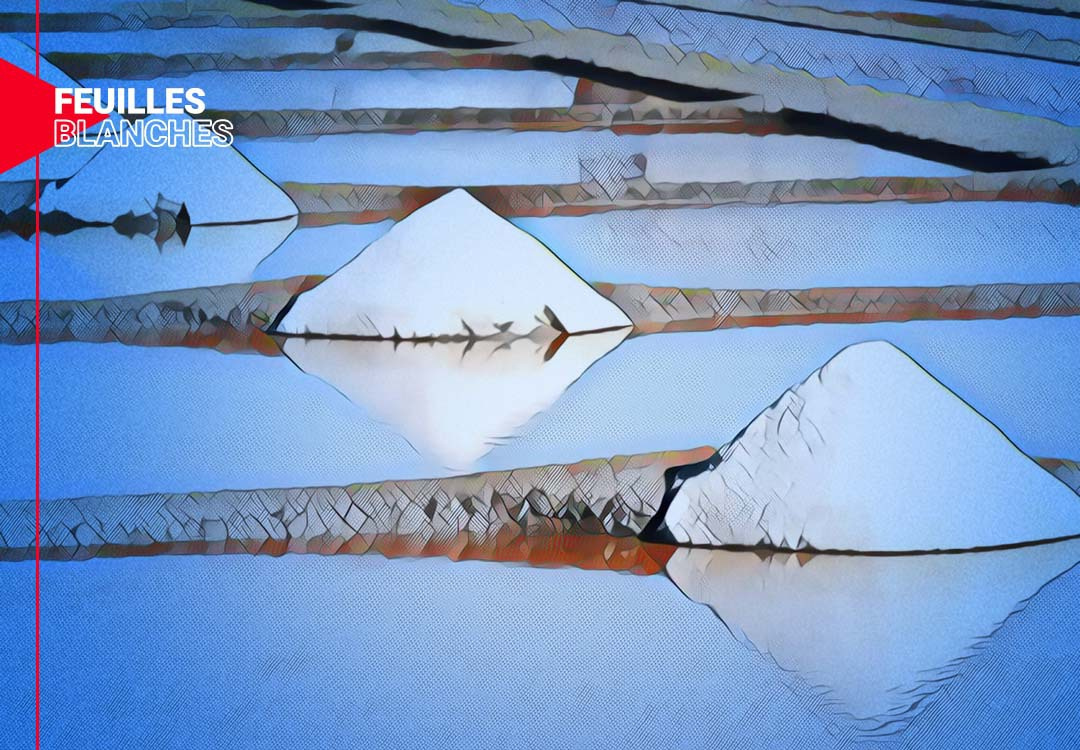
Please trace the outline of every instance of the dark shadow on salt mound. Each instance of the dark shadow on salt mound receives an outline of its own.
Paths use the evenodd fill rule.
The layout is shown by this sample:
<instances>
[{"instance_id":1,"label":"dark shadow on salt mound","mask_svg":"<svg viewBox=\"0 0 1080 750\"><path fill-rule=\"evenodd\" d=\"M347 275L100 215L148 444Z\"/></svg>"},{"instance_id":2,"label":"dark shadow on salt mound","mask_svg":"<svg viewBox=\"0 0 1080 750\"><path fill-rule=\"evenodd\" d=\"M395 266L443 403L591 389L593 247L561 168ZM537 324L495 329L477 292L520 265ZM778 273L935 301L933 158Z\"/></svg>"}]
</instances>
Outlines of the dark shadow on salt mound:
<instances>
[{"instance_id":1,"label":"dark shadow on salt mound","mask_svg":"<svg viewBox=\"0 0 1080 750\"><path fill-rule=\"evenodd\" d=\"M666 566L669 577L690 599L711 607L733 634L776 664L792 681L792 687L820 695L830 710L850 720L858 731L876 735L895 735L935 702L937 694L959 679L977 682L986 645L1000 627L1048 583L1080 562L1080 540L1008 550L967 554L875 557L779 554L762 558L757 553L685 548L676 552Z\"/></svg>"},{"instance_id":2,"label":"dark shadow on salt mound","mask_svg":"<svg viewBox=\"0 0 1080 750\"><path fill-rule=\"evenodd\" d=\"M278 334L383 339L421 339L454 336L469 338L509 335L525 336L542 327L572 334L630 328L631 322L620 309L589 286L538 240L494 213L460 188L413 212L321 284L298 296L274 327Z\"/></svg>"},{"instance_id":3,"label":"dark shadow on salt mound","mask_svg":"<svg viewBox=\"0 0 1080 750\"><path fill-rule=\"evenodd\" d=\"M675 543L709 546L758 546L799 549L907 552L998 547L1080 535L1080 497L1015 447L1004 434L897 348L883 342L870 342L846 348L801 384L790 389L709 461L683 470L668 493L666 507L648 532Z\"/></svg>"}]
</instances>

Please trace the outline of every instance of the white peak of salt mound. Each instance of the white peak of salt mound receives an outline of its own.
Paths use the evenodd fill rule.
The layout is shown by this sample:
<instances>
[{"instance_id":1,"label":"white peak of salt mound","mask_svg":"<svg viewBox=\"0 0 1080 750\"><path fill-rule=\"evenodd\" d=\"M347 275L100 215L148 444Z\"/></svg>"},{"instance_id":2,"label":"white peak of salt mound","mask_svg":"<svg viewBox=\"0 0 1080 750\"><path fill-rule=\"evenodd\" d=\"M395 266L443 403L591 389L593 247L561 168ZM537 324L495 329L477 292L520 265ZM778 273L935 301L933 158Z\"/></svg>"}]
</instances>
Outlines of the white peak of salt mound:
<instances>
[{"instance_id":1,"label":"white peak of salt mound","mask_svg":"<svg viewBox=\"0 0 1080 750\"><path fill-rule=\"evenodd\" d=\"M410 214L318 286L300 295L276 328L288 334L320 334L388 338L414 338L460 334L493 335L501 332L525 335L540 326L553 324L552 314L568 334L631 327L631 323L618 307L595 291L538 240L490 210L462 189L456 189Z\"/></svg>"},{"instance_id":2,"label":"white peak of salt mound","mask_svg":"<svg viewBox=\"0 0 1080 750\"><path fill-rule=\"evenodd\" d=\"M664 525L677 542L707 545L767 545L779 547L874 551L907 551L997 546L1080 534L1080 497L1020 451L993 425L901 351L882 341L850 346L756 417L746 429L718 453L719 462L681 483L666 512Z\"/></svg>"}]
</instances>

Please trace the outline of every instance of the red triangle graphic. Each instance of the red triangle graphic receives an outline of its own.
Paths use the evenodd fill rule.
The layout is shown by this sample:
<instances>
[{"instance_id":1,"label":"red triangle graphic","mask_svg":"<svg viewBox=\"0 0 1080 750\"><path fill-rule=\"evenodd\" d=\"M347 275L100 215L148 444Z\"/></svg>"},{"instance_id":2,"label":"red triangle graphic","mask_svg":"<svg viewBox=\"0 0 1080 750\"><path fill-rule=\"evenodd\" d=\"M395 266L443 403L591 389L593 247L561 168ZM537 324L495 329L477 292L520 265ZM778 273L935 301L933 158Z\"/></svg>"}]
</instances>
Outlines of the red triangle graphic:
<instances>
[{"instance_id":1,"label":"red triangle graphic","mask_svg":"<svg viewBox=\"0 0 1080 750\"><path fill-rule=\"evenodd\" d=\"M88 127L107 119L107 115L95 112L90 114L73 114L74 105L69 103L58 113L56 109L55 87L5 60L0 59L0 89L3 93L4 110L0 116L0 174L55 146L55 120L62 119L82 121Z\"/></svg>"}]
</instances>

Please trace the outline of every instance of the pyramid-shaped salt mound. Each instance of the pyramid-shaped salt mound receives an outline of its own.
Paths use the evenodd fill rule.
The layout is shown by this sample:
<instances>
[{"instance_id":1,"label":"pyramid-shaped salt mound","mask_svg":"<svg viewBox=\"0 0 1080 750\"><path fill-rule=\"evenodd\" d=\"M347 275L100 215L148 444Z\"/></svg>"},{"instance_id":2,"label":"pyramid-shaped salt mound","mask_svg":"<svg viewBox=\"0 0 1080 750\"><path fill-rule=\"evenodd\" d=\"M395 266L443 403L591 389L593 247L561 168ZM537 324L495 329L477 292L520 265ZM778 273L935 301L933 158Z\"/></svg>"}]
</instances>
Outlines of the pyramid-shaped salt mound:
<instances>
[{"instance_id":1,"label":"pyramid-shaped salt mound","mask_svg":"<svg viewBox=\"0 0 1080 750\"><path fill-rule=\"evenodd\" d=\"M378 338L416 338L463 335L489 336L504 333L525 335L544 325L575 333L631 327L631 323L618 307L597 293L539 241L491 211L460 188L413 212L321 284L300 296L276 327L278 333L331 335Z\"/></svg>"},{"instance_id":2,"label":"pyramid-shaped salt mound","mask_svg":"<svg viewBox=\"0 0 1080 750\"><path fill-rule=\"evenodd\" d=\"M84 221L111 222L130 212L137 216L156 212L159 200L185 207L192 225L235 224L286 219L297 216L298 210L286 194L233 147L119 147L108 145L98 150L92 159L61 185L50 184L42 194L42 212L62 211ZM155 119L191 119L186 115L154 115Z\"/></svg>"},{"instance_id":3,"label":"pyramid-shaped salt mound","mask_svg":"<svg viewBox=\"0 0 1080 750\"><path fill-rule=\"evenodd\" d=\"M1080 497L1022 453L995 427L903 353L887 343L875 342L848 347L801 384L789 390L696 474L685 479L672 498L661 525L677 542L706 545L765 545L778 547L873 551L907 551L991 547L1080 534Z\"/></svg>"}]
</instances>

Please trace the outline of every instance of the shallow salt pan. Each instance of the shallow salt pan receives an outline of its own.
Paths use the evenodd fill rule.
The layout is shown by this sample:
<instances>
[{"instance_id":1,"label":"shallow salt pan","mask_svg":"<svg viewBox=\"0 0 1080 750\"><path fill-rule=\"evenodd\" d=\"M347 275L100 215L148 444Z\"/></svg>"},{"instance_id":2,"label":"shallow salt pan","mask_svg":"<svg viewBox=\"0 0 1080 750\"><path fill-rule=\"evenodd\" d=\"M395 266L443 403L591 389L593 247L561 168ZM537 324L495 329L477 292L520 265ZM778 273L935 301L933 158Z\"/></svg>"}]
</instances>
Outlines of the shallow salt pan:
<instances>
[{"instance_id":1,"label":"shallow salt pan","mask_svg":"<svg viewBox=\"0 0 1080 750\"><path fill-rule=\"evenodd\" d=\"M881 341L849 347L763 412L707 466L683 482L668 508L663 524L676 542L704 545L765 545L781 547L875 551L904 551L988 547L1080 534L1080 500L1069 488L1022 453L994 426L895 347Z\"/></svg>"},{"instance_id":2,"label":"shallow salt pan","mask_svg":"<svg viewBox=\"0 0 1080 750\"><path fill-rule=\"evenodd\" d=\"M683 52L704 52L723 60L744 61L823 79L836 77L852 85L866 85L881 91L905 92L925 99L974 101L983 106L1037 115L1071 123L1077 121L1077 98L1061 94L1075 89L1077 78L1070 69L1058 63L888 39L872 38L783 25L759 19L733 18L697 11L644 6L633 3L553 3L543 0L485 0L482 8L489 13L511 13L520 18L541 20L558 29L593 28L617 35L631 34L643 44L677 45ZM965 8L963 15L990 20L991 25L1018 36L1035 27L1051 38L1075 38L1075 26L1063 27L1060 20L1027 13L1017 14ZM908 6L916 13L926 12L923 3L915 3ZM892 3L879 3L893 11L902 10Z\"/></svg>"},{"instance_id":3,"label":"shallow salt pan","mask_svg":"<svg viewBox=\"0 0 1080 750\"><path fill-rule=\"evenodd\" d=\"M224 355L212 350L72 343L42 347L42 380L53 394L73 394L61 402L45 401L45 421L64 420L65 430L43 430L43 492L51 498L174 490L342 485L359 482L446 476L452 472L416 453L390 426L376 421L320 379L303 373L284 357ZM1069 379L1060 377L1074 362L1080 336L1075 317L957 323L944 322L746 329L722 334L667 334L629 339L596 363L548 409L517 430L515 440L499 445L477 463L475 470L499 470L556 463L570 464L584 458L697 447L737 433L772 399L841 348L869 337L895 339L1001 426L1032 456L1080 456L1080 409ZM10 375L0 408L0 442L7 446L8 463L0 471L0 500L33 497L33 442L23 428L34 419L33 346L2 346L0 368ZM12 298L33 294L33 242L0 243L6 257L20 253L29 259L29 265L5 266ZM42 269L43 283L59 273L60 261ZM281 435L288 435L289 462L280 461ZM102 424L113 426L104 440Z\"/></svg>"},{"instance_id":4,"label":"shallow salt pan","mask_svg":"<svg viewBox=\"0 0 1080 750\"><path fill-rule=\"evenodd\" d=\"M544 72L484 70L385 70L208 71L192 73L180 79L171 77L139 82L138 86L162 90L168 86L200 87L205 91L207 108L215 110L340 109L387 108L426 108L484 107L499 108L569 107L572 102L575 80ZM109 87L136 85L125 79L91 79L88 86ZM258 51L246 50L243 57L257 56Z\"/></svg>"},{"instance_id":5,"label":"shallow salt pan","mask_svg":"<svg viewBox=\"0 0 1080 750\"><path fill-rule=\"evenodd\" d=\"M565 132L463 131L421 132L406 137L389 133L356 133L297 139L239 137L237 147L277 181L338 182L389 185L444 186L450 173L456 185L577 183L582 177L581 163L599 159L621 161L642 153L647 159L646 176L652 182L745 182L821 178L851 178L871 176L957 176L965 170L861 144L810 136L764 136L703 133L636 135L584 130ZM533 94L531 107L545 106L539 96ZM536 84L524 79L521 84L534 92ZM425 153L422 159L410 158L419 148ZM487 155L484 159L473 158L478 152ZM411 106L433 106L429 101ZM485 106L508 106L480 102Z\"/></svg>"},{"instance_id":6,"label":"shallow salt pan","mask_svg":"<svg viewBox=\"0 0 1080 750\"><path fill-rule=\"evenodd\" d=\"M873 204L728 205L706 209L655 209L620 211L577 217L516 218L514 223L552 247L566 248L561 257L588 280L736 289L800 289L823 286L925 286L995 283L1046 283L1075 281L1077 264L1073 236L1075 207L1040 203L983 202L920 204L888 202Z\"/></svg>"},{"instance_id":7,"label":"shallow salt pan","mask_svg":"<svg viewBox=\"0 0 1080 750\"><path fill-rule=\"evenodd\" d=\"M316 52L332 53L342 37L343 30L307 28L300 34L289 28L170 27L161 29L126 30L107 32L42 32L41 49L45 55L52 52L114 54L119 53L159 55L231 53L246 58ZM370 32L357 32L348 50L355 52L409 52L433 49L428 45L392 35ZM27 43L33 45L33 33L19 36ZM55 0L50 0L48 11L57 12Z\"/></svg>"}]
</instances>

